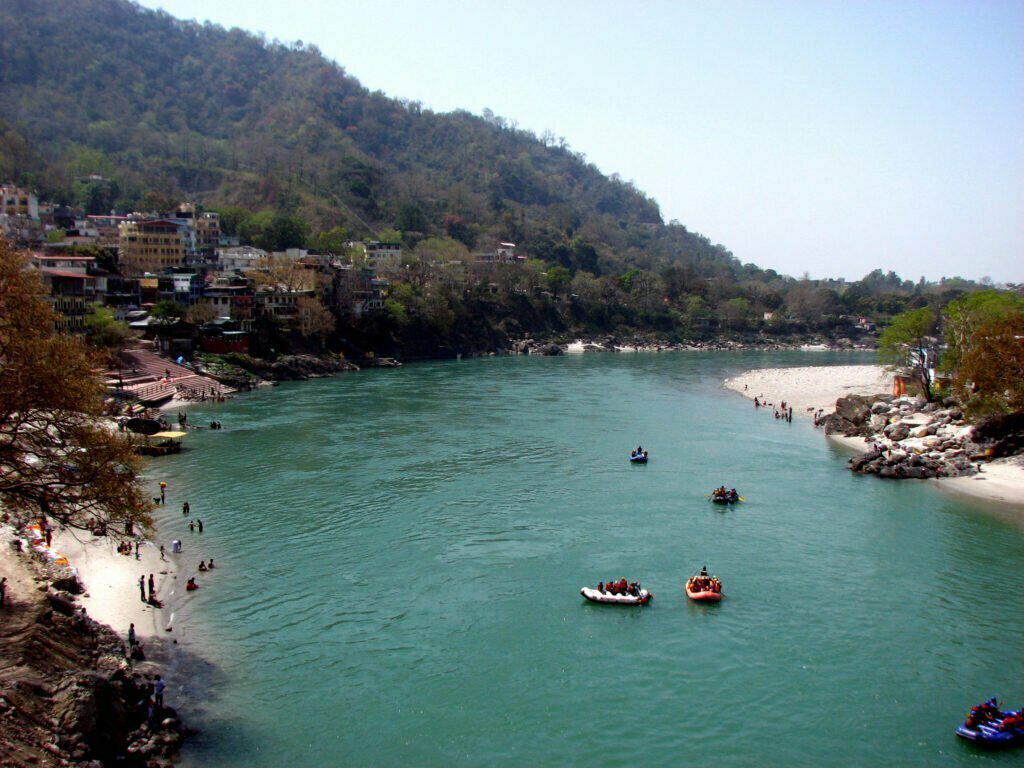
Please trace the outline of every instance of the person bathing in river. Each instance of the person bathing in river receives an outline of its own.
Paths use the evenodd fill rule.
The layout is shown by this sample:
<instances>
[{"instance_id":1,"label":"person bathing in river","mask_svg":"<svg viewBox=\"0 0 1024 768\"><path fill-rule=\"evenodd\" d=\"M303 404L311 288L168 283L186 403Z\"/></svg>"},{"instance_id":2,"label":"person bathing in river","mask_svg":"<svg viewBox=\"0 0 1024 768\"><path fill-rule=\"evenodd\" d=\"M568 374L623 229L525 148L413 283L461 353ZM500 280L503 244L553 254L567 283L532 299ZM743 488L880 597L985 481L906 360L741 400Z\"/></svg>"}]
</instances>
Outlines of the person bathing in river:
<instances>
[{"instance_id":1,"label":"person bathing in river","mask_svg":"<svg viewBox=\"0 0 1024 768\"><path fill-rule=\"evenodd\" d=\"M204 561L201 560L198 569L200 571L207 571L207 567Z\"/></svg>"}]
</instances>

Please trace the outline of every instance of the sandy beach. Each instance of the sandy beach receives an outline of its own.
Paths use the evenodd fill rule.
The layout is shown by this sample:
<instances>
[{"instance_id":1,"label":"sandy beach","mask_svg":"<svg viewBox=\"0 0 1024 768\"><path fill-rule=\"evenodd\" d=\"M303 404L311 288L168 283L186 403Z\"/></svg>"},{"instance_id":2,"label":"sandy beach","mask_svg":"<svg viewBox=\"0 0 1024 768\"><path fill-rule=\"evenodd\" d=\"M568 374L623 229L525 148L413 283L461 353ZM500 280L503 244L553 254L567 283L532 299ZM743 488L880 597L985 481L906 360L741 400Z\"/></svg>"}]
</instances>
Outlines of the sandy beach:
<instances>
[{"instance_id":1,"label":"sandy beach","mask_svg":"<svg viewBox=\"0 0 1024 768\"><path fill-rule=\"evenodd\" d=\"M793 408L794 415L810 415L819 410L833 412L837 398L851 394L871 394L891 392L893 375L878 365L854 365L850 366L825 366L755 369L726 380L724 386L751 399L757 397L772 406L778 407L784 401Z\"/></svg>"},{"instance_id":2,"label":"sandy beach","mask_svg":"<svg viewBox=\"0 0 1024 768\"><path fill-rule=\"evenodd\" d=\"M829 413L835 410L835 400L846 395L886 393L891 391L893 375L877 364L856 366L826 366L756 369L726 380L724 387L751 399L756 396L777 407L783 400L794 409L794 415L811 416L819 410ZM981 474L933 480L944 490L982 500L1024 506L1024 457L1018 456L985 463ZM868 445L864 438L830 435L827 439L863 453Z\"/></svg>"}]
</instances>

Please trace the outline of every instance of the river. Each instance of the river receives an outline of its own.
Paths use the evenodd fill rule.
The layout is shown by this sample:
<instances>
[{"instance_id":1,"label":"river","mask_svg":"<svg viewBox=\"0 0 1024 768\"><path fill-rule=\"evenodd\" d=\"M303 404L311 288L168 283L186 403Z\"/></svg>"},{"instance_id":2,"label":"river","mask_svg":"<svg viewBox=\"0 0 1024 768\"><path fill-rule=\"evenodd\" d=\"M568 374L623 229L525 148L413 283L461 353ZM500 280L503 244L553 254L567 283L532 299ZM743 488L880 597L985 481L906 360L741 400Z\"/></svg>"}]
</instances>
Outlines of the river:
<instances>
[{"instance_id":1,"label":"river","mask_svg":"<svg viewBox=\"0 0 1024 768\"><path fill-rule=\"evenodd\" d=\"M186 747L183 766L656 766L951 765L1012 762L1019 754L987 755L952 735L970 705L993 694L1024 704L1024 528L1013 515L993 515L982 505L945 495L925 482L887 482L846 471L847 451L831 444L803 418L788 425L720 386L723 379L749 367L871 362L853 353L747 353L592 354L553 358L495 358L419 364L263 389L226 404L192 409L193 424L219 418L225 429L190 433L185 453L149 464L150 477L168 481L168 507L157 515L161 539L182 538L188 564L213 556L218 566L193 594L179 591L170 607L181 654L171 668L167 700L202 730ZM646 609L592 605L580 598L579 587L622 576L641 581L656 597ZM683 596L684 580L705 564L722 579L726 598L717 606L694 605ZM705 497L720 484L737 488L747 501L723 510ZM190 534L179 506L186 499L206 530ZM651 452L648 466L630 466L626 457L639 442Z\"/></svg>"}]
</instances>

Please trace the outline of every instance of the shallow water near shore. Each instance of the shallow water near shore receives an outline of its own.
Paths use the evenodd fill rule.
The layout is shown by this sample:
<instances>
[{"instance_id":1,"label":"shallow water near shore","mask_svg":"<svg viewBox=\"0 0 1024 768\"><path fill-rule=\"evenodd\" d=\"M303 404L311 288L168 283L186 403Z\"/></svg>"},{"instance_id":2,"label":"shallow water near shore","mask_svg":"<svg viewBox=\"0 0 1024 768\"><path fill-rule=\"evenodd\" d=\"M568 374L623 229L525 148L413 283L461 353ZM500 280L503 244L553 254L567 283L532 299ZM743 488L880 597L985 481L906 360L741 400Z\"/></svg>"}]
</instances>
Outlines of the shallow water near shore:
<instances>
[{"instance_id":1,"label":"shallow water near shore","mask_svg":"<svg viewBox=\"0 0 1024 768\"><path fill-rule=\"evenodd\" d=\"M716 765L731 766L1012 764L1020 754L985 754L952 735L970 705L995 693L1014 706L1024 705L1024 525L919 482L885 482L846 471L846 453L798 418L788 425L720 386L723 379L749 367L868 363L872 357L848 353L754 352L504 358L418 364L260 390L223 405L191 409L190 423L221 419L225 430L190 433L185 453L149 463L149 476L169 482L167 508L158 514L161 541L184 540L183 562L215 557L217 570L199 576L200 590L175 600L175 635L184 647L210 661L200 669L172 667L168 701L203 731L187 745L182 766ZM656 595L645 609L587 604L578 588L621 576L639 580ZM722 578L726 598L716 607L689 603L682 592L685 579L705 564ZM716 508L705 496L719 484L736 487L747 501L733 508ZM186 499L206 529L191 534L179 508ZM627 453L640 442L651 454L648 466L629 466Z\"/></svg>"}]
</instances>

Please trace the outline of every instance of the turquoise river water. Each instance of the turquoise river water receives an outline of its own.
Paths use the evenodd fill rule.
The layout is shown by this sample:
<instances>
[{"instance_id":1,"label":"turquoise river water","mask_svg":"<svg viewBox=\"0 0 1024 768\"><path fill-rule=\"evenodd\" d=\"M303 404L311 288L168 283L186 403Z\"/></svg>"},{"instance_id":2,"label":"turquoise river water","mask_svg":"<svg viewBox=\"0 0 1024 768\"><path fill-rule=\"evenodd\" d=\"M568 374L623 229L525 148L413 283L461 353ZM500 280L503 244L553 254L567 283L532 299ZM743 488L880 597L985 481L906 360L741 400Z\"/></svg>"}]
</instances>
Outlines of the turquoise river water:
<instances>
[{"instance_id":1,"label":"turquoise river water","mask_svg":"<svg viewBox=\"0 0 1024 768\"><path fill-rule=\"evenodd\" d=\"M720 386L723 379L749 367L868 362L870 357L835 353L682 353L487 359L417 364L271 388L189 412L193 424L220 418L225 429L190 433L187 452L149 463L150 479L168 481L168 506L158 516L161 540L183 539L182 565L214 556L218 570L200 576L201 590L171 600L179 652L171 666L168 697L201 732L188 743L182 764L190 766L883 766L1020 765L1020 753L987 754L953 736L969 705L996 693L1016 707L1024 703L1024 528L1015 515L941 493L926 482L886 482L847 471L847 454L800 418L787 425ZM622 576L639 580L656 594L646 609L592 605L580 598L579 587ZM684 580L705 564L722 578L726 598L717 607L692 604L683 595ZM717 484L737 487L747 502L723 511L705 499ZM206 532L190 534L179 507L187 499ZM627 453L640 442L651 452L648 466L629 466Z\"/></svg>"}]
</instances>

